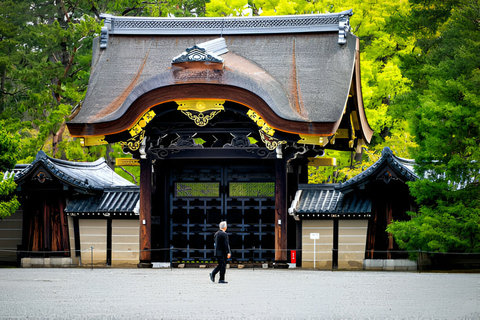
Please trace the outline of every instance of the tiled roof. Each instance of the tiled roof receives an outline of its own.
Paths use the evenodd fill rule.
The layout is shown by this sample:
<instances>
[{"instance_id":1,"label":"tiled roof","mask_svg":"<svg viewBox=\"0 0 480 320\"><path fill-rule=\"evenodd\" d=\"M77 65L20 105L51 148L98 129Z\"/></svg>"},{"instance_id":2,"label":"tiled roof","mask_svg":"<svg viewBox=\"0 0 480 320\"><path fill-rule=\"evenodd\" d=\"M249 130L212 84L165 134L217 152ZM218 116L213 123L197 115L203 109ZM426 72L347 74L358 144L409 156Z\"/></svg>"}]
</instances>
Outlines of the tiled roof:
<instances>
[{"instance_id":1,"label":"tiled roof","mask_svg":"<svg viewBox=\"0 0 480 320\"><path fill-rule=\"evenodd\" d=\"M380 159L367 169L363 172L341 184L336 188L343 192L351 190L356 186L368 183L369 179L379 173L379 171L387 165L400 176L401 176L407 181L413 181L419 178L413 171L413 167L414 163L413 160L409 160L401 158L394 156L390 148L386 147L382 150L382 155Z\"/></svg>"},{"instance_id":2,"label":"tiled roof","mask_svg":"<svg viewBox=\"0 0 480 320\"><path fill-rule=\"evenodd\" d=\"M361 187L370 182L372 178L383 172L386 166L397 175L402 177L406 181L412 181L419 178L413 171L414 161L397 157L393 155L392 151L387 147L383 149L381 158L365 171L349 180L341 184L322 184L300 185L295 198L289 209L289 213L297 219L302 218L329 218L333 216L340 217L350 217L354 218L363 217L368 217L371 212L372 206L372 201L365 192L360 191Z\"/></svg>"},{"instance_id":3,"label":"tiled roof","mask_svg":"<svg viewBox=\"0 0 480 320\"><path fill-rule=\"evenodd\" d=\"M101 196L96 196L84 197L71 200L66 207L65 212L70 215L87 214L106 214L117 215L121 214L134 215L138 215L139 195L139 187L135 188L132 188L128 190L121 190L117 189L105 190Z\"/></svg>"},{"instance_id":4,"label":"tiled roof","mask_svg":"<svg viewBox=\"0 0 480 320\"><path fill-rule=\"evenodd\" d=\"M82 191L86 193L100 191L106 188L117 187L123 187L128 188L135 187L135 185L117 174L107 165L106 161L102 158L94 162L77 162L61 160L49 157L43 151L39 151L34 161L21 171L16 173L15 178L15 182L20 185L25 182L27 176L39 167L42 166L63 183L75 187L78 191Z\"/></svg>"},{"instance_id":5,"label":"tiled roof","mask_svg":"<svg viewBox=\"0 0 480 320\"><path fill-rule=\"evenodd\" d=\"M312 184L308 185L300 185L295 198L289 210L290 214L296 217L307 218L329 218L333 216L346 218L353 217L360 217L356 215L362 214L362 216L371 212L372 203L370 199L355 193L345 195L336 188L339 184Z\"/></svg>"},{"instance_id":6,"label":"tiled roof","mask_svg":"<svg viewBox=\"0 0 480 320\"><path fill-rule=\"evenodd\" d=\"M327 184L323 185L303 185L299 188L301 192L300 200L296 209L296 212L301 213L332 213L337 212L336 207L343 195L342 193L334 189L335 185L331 184Z\"/></svg>"},{"instance_id":7,"label":"tiled roof","mask_svg":"<svg viewBox=\"0 0 480 320\"><path fill-rule=\"evenodd\" d=\"M371 213L372 201L368 197L361 195L357 193L352 193L345 195L342 195L336 208L336 212L343 214L368 213ZM339 192L338 190L335 191Z\"/></svg>"}]
</instances>

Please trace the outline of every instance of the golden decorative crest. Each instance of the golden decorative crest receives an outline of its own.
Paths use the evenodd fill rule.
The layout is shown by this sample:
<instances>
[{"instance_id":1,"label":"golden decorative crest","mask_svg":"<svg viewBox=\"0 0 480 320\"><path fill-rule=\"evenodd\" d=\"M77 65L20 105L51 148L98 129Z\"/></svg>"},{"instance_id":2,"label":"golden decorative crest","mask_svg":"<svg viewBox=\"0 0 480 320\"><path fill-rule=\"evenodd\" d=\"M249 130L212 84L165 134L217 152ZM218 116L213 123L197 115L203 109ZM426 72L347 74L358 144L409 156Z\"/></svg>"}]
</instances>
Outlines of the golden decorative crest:
<instances>
[{"instance_id":1,"label":"golden decorative crest","mask_svg":"<svg viewBox=\"0 0 480 320\"><path fill-rule=\"evenodd\" d=\"M175 102L179 105L177 109L187 116L189 119L194 121L197 126L203 126L207 125L209 121L215 117L219 112L224 111L224 106L225 100L204 100L200 101L194 100L183 100Z\"/></svg>"},{"instance_id":2,"label":"golden decorative crest","mask_svg":"<svg viewBox=\"0 0 480 320\"><path fill-rule=\"evenodd\" d=\"M130 135L134 137L144 130L145 126L155 117L155 113L153 110L149 110L149 111L145 113L129 131Z\"/></svg>"},{"instance_id":3,"label":"golden decorative crest","mask_svg":"<svg viewBox=\"0 0 480 320\"><path fill-rule=\"evenodd\" d=\"M267 135L263 130L259 130L260 136L262 141L265 145L267 149L271 151L276 149L279 145L284 144L286 144L286 141L281 141L272 137L272 136Z\"/></svg>"},{"instance_id":4,"label":"golden decorative crest","mask_svg":"<svg viewBox=\"0 0 480 320\"><path fill-rule=\"evenodd\" d=\"M131 151L137 151L140 147L143 140L145 136L145 132L146 131L142 130L139 135L135 136L124 142L120 142L122 148L127 148Z\"/></svg>"},{"instance_id":5,"label":"golden decorative crest","mask_svg":"<svg viewBox=\"0 0 480 320\"><path fill-rule=\"evenodd\" d=\"M270 136L273 136L275 132L275 130L268 125L256 112L250 109L247 113L248 116L259 126L261 131Z\"/></svg>"}]
</instances>

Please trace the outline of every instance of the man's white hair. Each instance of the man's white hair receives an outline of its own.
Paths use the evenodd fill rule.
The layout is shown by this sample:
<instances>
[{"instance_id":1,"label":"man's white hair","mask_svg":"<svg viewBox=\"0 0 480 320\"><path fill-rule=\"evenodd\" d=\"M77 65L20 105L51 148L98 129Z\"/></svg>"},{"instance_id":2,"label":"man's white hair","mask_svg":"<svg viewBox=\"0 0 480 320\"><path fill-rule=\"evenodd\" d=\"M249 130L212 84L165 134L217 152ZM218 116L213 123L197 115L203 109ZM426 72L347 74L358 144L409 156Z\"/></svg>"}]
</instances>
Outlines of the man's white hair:
<instances>
[{"instance_id":1,"label":"man's white hair","mask_svg":"<svg viewBox=\"0 0 480 320\"><path fill-rule=\"evenodd\" d=\"M223 229L222 230L226 228L227 227L227 223L226 221L222 221L221 223L220 221L219 228L219 229Z\"/></svg>"}]
</instances>

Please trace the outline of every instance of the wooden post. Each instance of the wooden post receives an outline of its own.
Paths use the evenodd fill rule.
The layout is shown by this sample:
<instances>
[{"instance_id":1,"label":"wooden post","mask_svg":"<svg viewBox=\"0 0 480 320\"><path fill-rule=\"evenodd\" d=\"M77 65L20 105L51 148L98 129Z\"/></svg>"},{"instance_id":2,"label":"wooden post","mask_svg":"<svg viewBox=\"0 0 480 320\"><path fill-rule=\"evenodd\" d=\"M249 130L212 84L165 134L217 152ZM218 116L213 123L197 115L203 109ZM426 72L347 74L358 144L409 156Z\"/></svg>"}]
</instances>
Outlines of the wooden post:
<instances>
[{"instance_id":1,"label":"wooden post","mask_svg":"<svg viewBox=\"0 0 480 320\"><path fill-rule=\"evenodd\" d=\"M390 198L387 203L387 217L386 226L388 226L392 223L393 217L392 201ZM392 253L389 251L393 250L393 236L390 232L388 235L388 244L387 255L387 259L392 259Z\"/></svg>"},{"instance_id":2,"label":"wooden post","mask_svg":"<svg viewBox=\"0 0 480 320\"><path fill-rule=\"evenodd\" d=\"M66 217L66 213L64 212L65 206L65 204L64 199L59 199L59 205L60 223L60 227L61 247L64 252L65 257L66 256L71 256L69 244L69 234L67 218Z\"/></svg>"},{"instance_id":3,"label":"wooden post","mask_svg":"<svg viewBox=\"0 0 480 320\"><path fill-rule=\"evenodd\" d=\"M50 207L46 200L44 200L43 203L42 211L43 225L43 245L40 250L49 251L51 250L51 244L50 223Z\"/></svg>"},{"instance_id":4,"label":"wooden post","mask_svg":"<svg viewBox=\"0 0 480 320\"><path fill-rule=\"evenodd\" d=\"M286 262L287 260L287 211L286 196L287 198L286 189L286 162L281 158L275 160L276 173L275 194L275 260Z\"/></svg>"},{"instance_id":5,"label":"wooden post","mask_svg":"<svg viewBox=\"0 0 480 320\"><path fill-rule=\"evenodd\" d=\"M339 235L339 220L336 216L333 220L333 241L332 260L332 269L338 269L338 255Z\"/></svg>"},{"instance_id":6,"label":"wooden post","mask_svg":"<svg viewBox=\"0 0 480 320\"><path fill-rule=\"evenodd\" d=\"M140 159L140 210L139 214L140 224L140 262L138 267L152 267L151 260L151 204L152 178L152 168L151 159Z\"/></svg>"}]
</instances>

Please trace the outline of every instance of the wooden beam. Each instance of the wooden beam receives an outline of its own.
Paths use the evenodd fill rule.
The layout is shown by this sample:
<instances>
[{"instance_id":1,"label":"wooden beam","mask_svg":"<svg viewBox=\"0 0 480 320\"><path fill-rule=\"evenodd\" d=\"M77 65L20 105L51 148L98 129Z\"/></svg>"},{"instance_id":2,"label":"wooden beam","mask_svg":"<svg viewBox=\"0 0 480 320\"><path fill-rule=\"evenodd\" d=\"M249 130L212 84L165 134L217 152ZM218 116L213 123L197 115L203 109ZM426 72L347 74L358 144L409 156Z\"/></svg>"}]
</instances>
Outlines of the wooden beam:
<instances>
[{"instance_id":1,"label":"wooden beam","mask_svg":"<svg viewBox=\"0 0 480 320\"><path fill-rule=\"evenodd\" d=\"M140 210L139 214L140 222L140 260L139 267L147 267L151 266L151 202L152 180L152 165L150 159L140 159Z\"/></svg>"},{"instance_id":2,"label":"wooden beam","mask_svg":"<svg viewBox=\"0 0 480 320\"><path fill-rule=\"evenodd\" d=\"M320 158L310 157L309 156L308 161L309 159L308 166L313 166L317 167L322 166L335 166L337 165L336 160L336 158L319 157Z\"/></svg>"},{"instance_id":3,"label":"wooden beam","mask_svg":"<svg viewBox=\"0 0 480 320\"><path fill-rule=\"evenodd\" d=\"M126 158L116 158L115 161L116 161L115 165L118 166L138 166L140 165L140 161L138 159Z\"/></svg>"},{"instance_id":4,"label":"wooden beam","mask_svg":"<svg viewBox=\"0 0 480 320\"><path fill-rule=\"evenodd\" d=\"M190 83L185 84L161 87L152 90L136 99L129 105L124 107L124 113L118 118L114 120L106 122L78 123L67 123L70 134L75 137L86 137L95 136L101 140L101 135L109 135L128 130L148 109L155 105L171 101L193 99L215 99L235 102L248 107L252 109L273 128L286 132L311 135L315 135L330 136L334 134L340 123L341 117L335 122L305 122L286 120L276 114L271 108L269 104L259 96L252 92L242 88L230 85L210 84Z\"/></svg>"}]
</instances>

